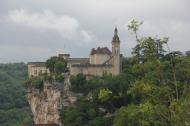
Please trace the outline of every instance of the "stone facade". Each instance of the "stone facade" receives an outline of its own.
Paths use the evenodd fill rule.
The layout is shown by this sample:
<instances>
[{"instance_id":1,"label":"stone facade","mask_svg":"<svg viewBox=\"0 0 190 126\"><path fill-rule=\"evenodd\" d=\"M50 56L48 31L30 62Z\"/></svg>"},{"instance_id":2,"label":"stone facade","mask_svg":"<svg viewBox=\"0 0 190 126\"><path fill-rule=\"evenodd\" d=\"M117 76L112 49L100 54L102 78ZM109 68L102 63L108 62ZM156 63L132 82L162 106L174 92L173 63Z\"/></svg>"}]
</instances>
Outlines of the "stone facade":
<instances>
[{"instance_id":1,"label":"stone facade","mask_svg":"<svg viewBox=\"0 0 190 126\"><path fill-rule=\"evenodd\" d=\"M114 33L114 35L111 43L112 45L112 51L111 51L106 47L101 48L99 47L96 49L93 48L91 51L89 58L70 58L70 54L59 54L60 57L62 57L67 60L68 64L68 67L71 75L83 74L89 76L102 76L105 74L119 75L121 73L122 69L122 56L120 53L120 41L117 28L115 28ZM28 64L29 77L30 76L37 76L41 74L39 73L49 73L49 70L46 68L45 63L41 62L32 62Z\"/></svg>"},{"instance_id":2,"label":"stone facade","mask_svg":"<svg viewBox=\"0 0 190 126\"><path fill-rule=\"evenodd\" d=\"M29 77L34 76L39 76L41 74L45 74L45 73L49 74L50 73L49 69L46 68L46 66L45 62L29 62L28 65L28 73Z\"/></svg>"}]
</instances>

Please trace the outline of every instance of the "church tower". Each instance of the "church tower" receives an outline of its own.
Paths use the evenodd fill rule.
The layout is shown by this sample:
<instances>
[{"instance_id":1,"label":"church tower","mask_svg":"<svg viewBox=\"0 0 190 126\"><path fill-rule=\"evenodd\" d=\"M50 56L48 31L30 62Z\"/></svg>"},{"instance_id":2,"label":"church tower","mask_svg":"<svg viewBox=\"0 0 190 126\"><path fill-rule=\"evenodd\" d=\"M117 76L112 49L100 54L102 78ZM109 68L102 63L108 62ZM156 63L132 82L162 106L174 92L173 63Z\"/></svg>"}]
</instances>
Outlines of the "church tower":
<instances>
[{"instance_id":1,"label":"church tower","mask_svg":"<svg viewBox=\"0 0 190 126\"><path fill-rule=\"evenodd\" d=\"M114 34L112 42L112 49L113 63L113 75L119 75L121 72L121 66L120 51L120 39L119 39L117 27L115 27Z\"/></svg>"}]
</instances>

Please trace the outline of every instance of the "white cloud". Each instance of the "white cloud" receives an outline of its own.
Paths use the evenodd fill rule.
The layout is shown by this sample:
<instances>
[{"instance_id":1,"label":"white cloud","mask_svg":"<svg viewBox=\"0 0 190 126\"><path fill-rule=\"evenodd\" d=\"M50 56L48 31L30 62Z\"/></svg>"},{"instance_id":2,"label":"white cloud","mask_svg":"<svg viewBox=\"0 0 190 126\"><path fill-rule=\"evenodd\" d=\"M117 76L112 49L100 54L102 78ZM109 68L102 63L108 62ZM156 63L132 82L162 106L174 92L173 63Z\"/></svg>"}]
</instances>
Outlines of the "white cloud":
<instances>
[{"instance_id":1,"label":"white cloud","mask_svg":"<svg viewBox=\"0 0 190 126\"><path fill-rule=\"evenodd\" d=\"M20 25L22 25L33 28L39 30L51 30L55 31L59 33L65 38L70 40L74 40L78 38L82 38L84 40L91 40L93 37L93 35L84 29L82 29L79 22L74 18L67 15L57 15L53 12L49 10L46 10L41 13L32 13L28 11L25 9L21 9L19 10L15 10L10 13L9 18L12 21Z\"/></svg>"}]
</instances>

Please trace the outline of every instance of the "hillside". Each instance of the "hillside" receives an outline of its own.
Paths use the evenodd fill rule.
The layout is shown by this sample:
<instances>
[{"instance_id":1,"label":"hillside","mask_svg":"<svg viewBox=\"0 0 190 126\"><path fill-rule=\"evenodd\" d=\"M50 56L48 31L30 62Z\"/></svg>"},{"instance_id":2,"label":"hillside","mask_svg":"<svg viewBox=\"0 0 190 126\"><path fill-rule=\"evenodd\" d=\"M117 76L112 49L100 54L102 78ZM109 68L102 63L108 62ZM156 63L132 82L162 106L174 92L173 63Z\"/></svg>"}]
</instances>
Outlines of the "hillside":
<instances>
[{"instance_id":1,"label":"hillside","mask_svg":"<svg viewBox=\"0 0 190 126\"><path fill-rule=\"evenodd\" d=\"M27 65L23 63L14 63L12 64L0 64L0 126L17 126L21 123L27 122L31 122L31 118L30 111L28 104L26 100L26 94L23 84L26 81L27 77Z\"/></svg>"},{"instance_id":2,"label":"hillside","mask_svg":"<svg viewBox=\"0 0 190 126\"><path fill-rule=\"evenodd\" d=\"M74 76L71 75L70 80L71 84L70 87L70 91L81 94L73 105L63 106L60 112L61 123L65 126L188 126L190 123L189 115L190 111L189 107L190 99L189 90L190 92L190 57L189 53L184 54L177 51L162 55L155 53L150 53L152 48L146 48L144 47L140 49L147 49L146 52L143 52L142 59L138 59L138 57L123 58L123 73L117 76L105 75L102 77L93 77L89 79L86 79L85 75L81 74ZM40 95L39 99L45 99L40 101L41 105L45 104L50 111L48 112L42 111L41 114L44 121L47 116L45 115L51 116L51 112L57 108L54 99L60 99L60 94L64 94L61 98L65 98L65 93L60 93L52 88L46 88L45 84L40 82L48 81L51 82L47 85L54 88L56 84L52 83L52 78L57 79L56 81L60 81L59 77L64 75L60 74L54 72L49 75L43 75L33 78L30 82L28 86L39 90L37 91ZM31 102L36 106L39 102ZM51 121L55 123L55 120L49 120L51 125ZM32 94L36 98L36 94ZM149 44L155 44L154 42ZM64 82L64 79L60 80ZM44 109L40 109L38 112Z\"/></svg>"}]
</instances>

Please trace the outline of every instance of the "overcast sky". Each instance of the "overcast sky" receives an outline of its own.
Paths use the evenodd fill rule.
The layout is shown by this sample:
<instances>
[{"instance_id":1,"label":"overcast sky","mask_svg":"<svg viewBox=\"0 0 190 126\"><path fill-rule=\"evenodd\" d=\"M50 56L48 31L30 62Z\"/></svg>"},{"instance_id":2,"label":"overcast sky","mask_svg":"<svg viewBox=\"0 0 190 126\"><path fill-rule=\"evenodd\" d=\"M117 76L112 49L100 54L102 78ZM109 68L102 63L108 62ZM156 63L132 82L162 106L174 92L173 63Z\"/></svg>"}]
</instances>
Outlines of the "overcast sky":
<instances>
[{"instance_id":1,"label":"overcast sky","mask_svg":"<svg viewBox=\"0 0 190 126\"><path fill-rule=\"evenodd\" d=\"M130 20L134 19L144 21L144 23L139 32L139 36L148 36L169 37L169 44L172 50L176 50L185 51L190 50L190 0L0 0L0 62L18 62L41 61L45 61L49 56L56 55L59 53L70 53L72 57L88 57L91 49L92 48L100 46L102 47L106 46L111 47L111 39L112 41L114 27L117 25L121 42L121 53L126 56L130 56L132 47L136 44L135 39L133 34L127 30L127 25Z\"/></svg>"}]
</instances>

